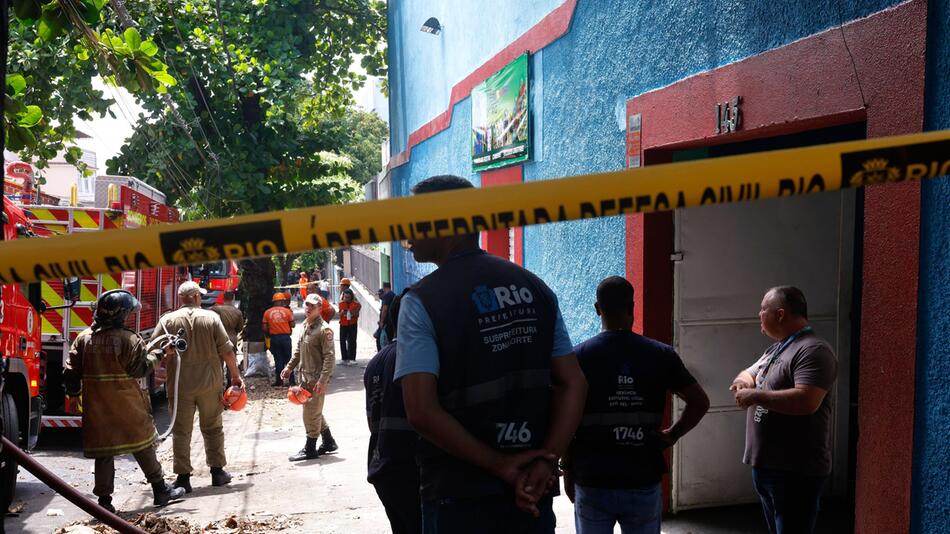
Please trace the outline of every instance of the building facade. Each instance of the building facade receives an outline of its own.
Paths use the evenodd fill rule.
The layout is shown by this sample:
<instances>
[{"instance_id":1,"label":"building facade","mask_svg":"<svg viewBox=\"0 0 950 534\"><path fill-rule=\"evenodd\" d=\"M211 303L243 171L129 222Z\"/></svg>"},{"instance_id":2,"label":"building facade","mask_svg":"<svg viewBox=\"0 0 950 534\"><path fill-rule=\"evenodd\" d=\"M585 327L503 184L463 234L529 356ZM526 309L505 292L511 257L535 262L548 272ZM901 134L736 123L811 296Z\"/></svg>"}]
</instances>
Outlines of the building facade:
<instances>
[{"instance_id":1,"label":"building facade","mask_svg":"<svg viewBox=\"0 0 950 534\"><path fill-rule=\"evenodd\" d=\"M574 0L455 2L403 0L390 2L390 181L393 196L407 195L414 184L431 175L457 174L481 187L855 139L950 128L950 9L948 1L754 2ZM575 343L596 334L600 324L592 309L596 282L609 275L624 275L636 286L637 330L674 345L710 394L713 408L701 426L674 448L667 495L671 511L754 501L747 468L739 462L744 421L726 390L732 377L764 349L756 315L762 292L772 285L793 284L805 289L815 329L835 346L839 357L839 380L835 392L834 471L828 492L853 503L854 532L945 532L950 511L950 351L944 341L949 333L950 182L945 178L838 193L545 225L483 234L483 246L539 274L555 291ZM531 155L526 162L484 172L472 172L473 89L527 51ZM392 277L397 290L412 284L431 270L394 243ZM439 20L439 33L419 31L430 16Z\"/></svg>"}]
</instances>

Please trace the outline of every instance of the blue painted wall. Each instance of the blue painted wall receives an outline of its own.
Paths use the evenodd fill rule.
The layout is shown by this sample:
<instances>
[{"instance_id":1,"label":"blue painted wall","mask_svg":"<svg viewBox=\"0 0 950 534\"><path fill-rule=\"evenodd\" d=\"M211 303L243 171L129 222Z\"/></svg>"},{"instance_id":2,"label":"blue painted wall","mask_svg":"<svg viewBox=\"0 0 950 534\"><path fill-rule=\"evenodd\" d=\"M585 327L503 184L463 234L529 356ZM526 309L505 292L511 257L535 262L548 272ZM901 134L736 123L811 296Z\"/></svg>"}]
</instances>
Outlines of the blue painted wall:
<instances>
[{"instance_id":1,"label":"blue painted wall","mask_svg":"<svg viewBox=\"0 0 950 534\"><path fill-rule=\"evenodd\" d=\"M785 44L898 3L894 0L863 0L856 2L793 0L778 2L676 0L664 2L630 2L626 0L580 0L569 33L533 57L534 141L542 140L535 159L524 165L525 180L549 179L580 173L620 169L624 164L623 114L626 99L687 77ZM445 110L450 86L506 45L561 2L477 2L478 9L459 9L464 2L445 3L433 0L412 0L390 4L391 109L394 153L403 150L409 133ZM592 308L595 285L605 276L625 273L625 231L622 217L526 228L525 235L525 265L548 282L557 293L572 339L578 342L597 333L600 327ZM405 195L411 185L432 174L455 173L479 182L472 174L469 149L470 106L467 99L454 107L451 128L413 148L411 161L393 173L394 192ZM394 252L397 288L406 286L430 270L416 265L401 249ZM446 27L444 44L433 44L432 37L417 30L426 17L438 12ZM451 36L456 30L465 32L464 40ZM515 28L509 19L513 19L526 25Z\"/></svg>"},{"instance_id":2,"label":"blue painted wall","mask_svg":"<svg viewBox=\"0 0 950 534\"><path fill-rule=\"evenodd\" d=\"M950 179L944 178L923 184L919 299L918 310L918 337L915 424L914 471L912 497L912 532L920 534L950 531L950 414L950 328L950 295L947 290L950 284ZM927 129L950 129L950 1L930 1L928 8L928 43L925 104Z\"/></svg>"},{"instance_id":3,"label":"blue painted wall","mask_svg":"<svg viewBox=\"0 0 950 534\"><path fill-rule=\"evenodd\" d=\"M533 0L529 2L504 0L454 1L417 0L391 0L389 4L390 45L389 49L392 152L398 153L405 149L408 135L447 109L451 90L454 85L561 4L564 0ZM444 29L439 35L424 33L420 29L428 17L437 17Z\"/></svg>"}]
</instances>

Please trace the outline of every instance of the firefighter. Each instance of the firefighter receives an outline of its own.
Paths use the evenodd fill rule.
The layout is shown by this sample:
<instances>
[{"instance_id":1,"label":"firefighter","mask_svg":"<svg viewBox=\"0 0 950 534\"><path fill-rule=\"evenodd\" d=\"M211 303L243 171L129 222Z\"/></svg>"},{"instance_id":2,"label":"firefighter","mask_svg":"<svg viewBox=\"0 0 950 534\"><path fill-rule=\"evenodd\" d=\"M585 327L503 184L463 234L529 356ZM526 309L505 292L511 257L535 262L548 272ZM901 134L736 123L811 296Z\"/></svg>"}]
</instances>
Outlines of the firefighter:
<instances>
[{"instance_id":1,"label":"firefighter","mask_svg":"<svg viewBox=\"0 0 950 534\"><path fill-rule=\"evenodd\" d=\"M237 351L239 335L244 328L244 314L234 305L235 295L235 291L229 290L224 292L222 304L212 306L210 310L219 315L236 353Z\"/></svg>"},{"instance_id":2,"label":"firefighter","mask_svg":"<svg viewBox=\"0 0 950 534\"><path fill-rule=\"evenodd\" d=\"M311 398L303 404L303 418L307 438L304 449L289 458L290 462L315 458L321 455L336 451L338 447L323 416L323 409L326 391L335 363L335 356L332 330L323 322L321 315L321 298L315 294L309 294L305 301L305 310L306 314L304 328L300 334L294 356L280 374L283 380L287 380L296 368L300 386L312 394ZM317 450L316 443L318 438L322 438L321 446Z\"/></svg>"},{"instance_id":3,"label":"firefighter","mask_svg":"<svg viewBox=\"0 0 950 534\"><path fill-rule=\"evenodd\" d=\"M190 480L192 470L190 445L196 410L199 418L199 425L204 441L206 462L210 469L212 486L222 486L231 482L231 475L223 469L226 464L222 415L224 407L222 403L223 361L230 371L232 387L244 388L237 366L232 344L218 314L200 307L201 295L207 292L192 281L186 281L177 288L182 307L162 316L153 334L153 339L165 333L173 333L184 330L188 346L181 354L181 366L177 389L175 384L178 365L176 359L171 359L168 371L169 403L177 403L177 414L172 430L174 461L173 469L177 476L174 486L192 491Z\"/></svg>"},{"instance_id":4,"label":"firefighter","mask_svg":"<svg viewBox=\"0 0 950 534\"><path fill-rule=\"evenodd\" d=\"M147 376L164 355L174 353L174 349L161 350L156 354L147 354L145 343L139 335L125 328L127 316L141 306L132 294L124 290L111 290L102 294L97 302L92 327L80 333L73 343L64 366L64 377L67 395L78 397L81 392L83 403L83 440L84 456L95 459L95 483L93 491L100 505L114 513L112 494L114 490L114 456L132 454L152 487L155 506L163 506L184 495L185 491L171 486L164 481L162 468L156 456L155 446L157 434L152 417L149 396L136 379Z\"/></svg>"}]
</instances>

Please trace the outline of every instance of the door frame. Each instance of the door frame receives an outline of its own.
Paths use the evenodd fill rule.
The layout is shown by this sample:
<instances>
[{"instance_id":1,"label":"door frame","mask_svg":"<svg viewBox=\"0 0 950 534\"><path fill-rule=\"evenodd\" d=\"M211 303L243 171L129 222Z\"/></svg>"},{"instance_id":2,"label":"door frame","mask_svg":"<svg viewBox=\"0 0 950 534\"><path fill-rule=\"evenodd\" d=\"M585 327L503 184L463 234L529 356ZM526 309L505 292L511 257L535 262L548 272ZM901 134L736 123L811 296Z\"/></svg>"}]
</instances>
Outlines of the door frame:
<instances>
[{"instance_id":1,"label":"door frame","mask_svg":"<svg viewBox=\"0 0 950 534\"><path fill-rule=\"evenodd\" d=\"M923 129L927 14L927 0L912 0L723 67L691 76L666 87L636 96L627 101L627 125L639 113L637 146L627 146L627 160L638 152L644 165L670 162L671 150L728 143L862 121L866 122L868 138L917 132ZM862 248L861 293L853 296L861 305L857 422L860 432L855 453L855 532L906 532L910 529L920 218L920 182L865 188ZM636 331L668 343L672 343L672 214L632 214L626 217L626 274L634 286L638 316L634 327ZM731 101L741 96L742 122L735 133L716 134L715 105ZM667 508L670 486L664 479Z\"/></svg>"}]
</instances>

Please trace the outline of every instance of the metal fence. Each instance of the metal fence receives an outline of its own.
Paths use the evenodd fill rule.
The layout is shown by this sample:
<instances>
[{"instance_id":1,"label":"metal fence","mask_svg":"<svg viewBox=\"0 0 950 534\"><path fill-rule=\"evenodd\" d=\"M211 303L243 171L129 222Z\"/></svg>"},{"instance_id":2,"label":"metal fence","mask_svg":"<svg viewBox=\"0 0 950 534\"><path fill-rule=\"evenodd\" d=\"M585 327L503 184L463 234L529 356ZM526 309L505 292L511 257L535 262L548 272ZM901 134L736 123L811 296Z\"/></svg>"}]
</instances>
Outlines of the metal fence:
<instances>
[{"instance_id":1,"label":"metal fence","mask_svg":"<svg viewBox=\"0 0 950 534\"><path fill-rule=\"evenodd\" d=\"M375 295L380 288L379 252L375 250L362 247L350 247L348 250L350 257L350 274Z\"/></svg>"}]
</instances>

